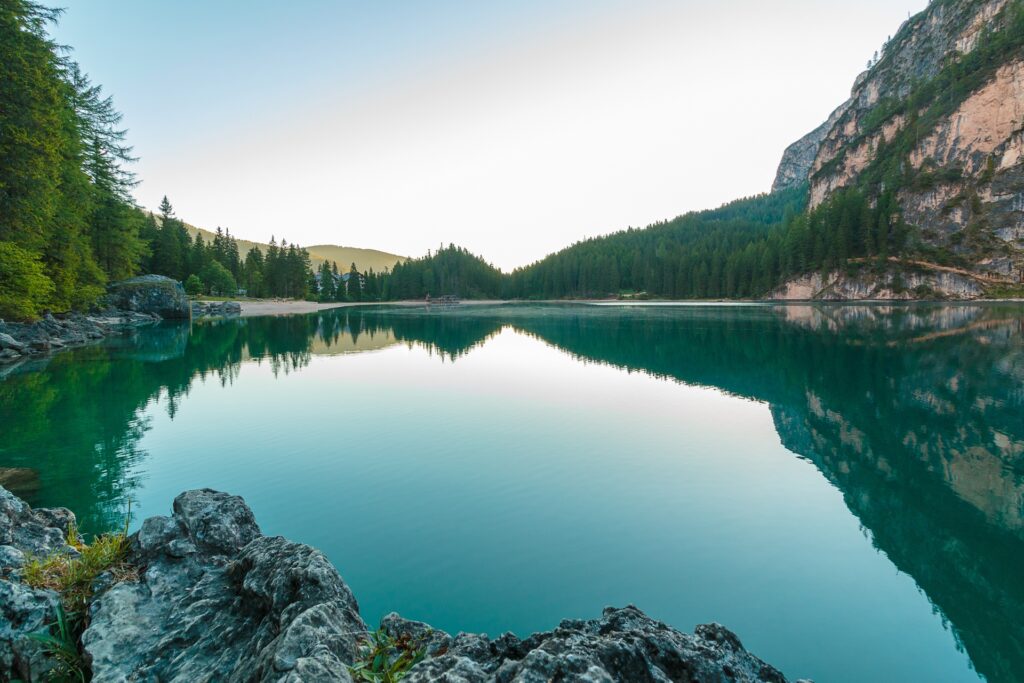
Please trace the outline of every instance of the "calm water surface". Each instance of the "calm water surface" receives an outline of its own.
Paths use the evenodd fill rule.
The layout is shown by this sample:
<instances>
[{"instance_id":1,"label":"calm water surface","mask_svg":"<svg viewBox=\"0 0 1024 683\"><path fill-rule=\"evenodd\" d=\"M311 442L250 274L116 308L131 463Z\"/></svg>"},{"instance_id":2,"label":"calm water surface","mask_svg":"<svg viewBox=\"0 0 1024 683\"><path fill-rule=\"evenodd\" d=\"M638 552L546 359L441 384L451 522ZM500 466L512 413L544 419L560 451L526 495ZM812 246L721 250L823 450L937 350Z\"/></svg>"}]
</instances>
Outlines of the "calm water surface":
<instances>
[{"instance_id":1,"label":"calm water surface","mask_svg":"<svg viewBox=\"0 0 1024 683\"><path fill-rule=\"evenodd\" d=\"M136 518L168 513L173 497L186 488L213 487L245 496L263 529L320 547L356 592L367 622L393 610L450 631L529 632L554 627L562 617L596 617L603 606L632 603L681 629L716 620L737 631L746 646L793 677L821 681L1024 681L1024 306L944 306L636 307L530 306L338 310L312 315L166 325L6 371L0 386L0 480L36 505L69 505L91 532L118 525L130 498Z\"/></svg>"}]
</instances>

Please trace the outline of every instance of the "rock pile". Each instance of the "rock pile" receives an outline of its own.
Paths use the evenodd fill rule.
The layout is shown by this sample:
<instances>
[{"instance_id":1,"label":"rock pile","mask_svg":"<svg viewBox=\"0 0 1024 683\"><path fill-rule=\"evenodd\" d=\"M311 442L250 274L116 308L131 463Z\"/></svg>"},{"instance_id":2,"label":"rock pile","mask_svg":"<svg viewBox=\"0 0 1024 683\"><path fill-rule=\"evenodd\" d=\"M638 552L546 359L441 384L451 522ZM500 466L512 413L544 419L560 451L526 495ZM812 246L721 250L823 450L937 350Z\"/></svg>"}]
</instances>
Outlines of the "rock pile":
<instances>
[{"instance_id":1,"label":"rock pile","mask_svg":"<svg viewBox=\"0 0 1024 683\"><path fill-rule=\"evenodd\" d=\"M191 305L192 317L194 318L206 316L229 316L240 315L241 311L241 305L237 302L211 302L193 301Z\"/></svg>"}]
</instances>

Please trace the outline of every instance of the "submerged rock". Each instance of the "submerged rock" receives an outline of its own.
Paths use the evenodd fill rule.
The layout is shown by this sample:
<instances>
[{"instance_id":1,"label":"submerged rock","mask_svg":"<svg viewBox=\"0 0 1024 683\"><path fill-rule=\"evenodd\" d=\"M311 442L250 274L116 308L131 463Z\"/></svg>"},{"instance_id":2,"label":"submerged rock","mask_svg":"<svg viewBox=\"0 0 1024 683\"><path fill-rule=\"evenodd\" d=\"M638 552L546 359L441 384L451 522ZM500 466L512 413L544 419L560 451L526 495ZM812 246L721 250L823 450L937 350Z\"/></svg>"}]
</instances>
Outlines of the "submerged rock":
<instances>
[{"instance_id":1,"label":"submerged rock","mask_svg":"<svg viewBox=\"0 0 1024 683\"><path fill-rule=\"evenodd\" d=\"M157 275L145 275L114 283L108 286L108 293L105 299L108 305L124 310L147 314L154 314L165 319L189 319L191 314L190 302L181 283L168 277Z\"/></svg>"},{"instance_id":2,"label":"submerged rock","mask_svg":"<svg viewBox=\"0 0 1024 683\"><path fill-rule=\"evenodd\" d=\"M238 497L206 489L182 493L174 502L172 516L148 518L131 540L130 560L142 570L138 582L98 580L82 645L96 683L142 681L269 681L282 683L327 682L352 683L349 667L360 657L360 644L368 634L353 594L324 554L308 546L262 534L248 506ZM558 681L577 682L646 681L784 683L782 673L747 652L733 633L716 624L697 627L695 634L684 634L630 606L622 609L607 608L600 620L565 620L555 630L520 639L509 633L491 641L487 636L459 633L456 637L391 613L381 621L381 628L393 637L423 646L427 656L402 679L414 683L445 680L453 683ZM56 594L29 589L10 576L0 582L0 681L18 677L38 681L50 665L39 646L26 635L46 628L56 603ZM65 510L33 510L0 487L0 561L20 566L25 552L54 551L63 547L67 525L75 519Z\"/></svg>"}]
</instances>

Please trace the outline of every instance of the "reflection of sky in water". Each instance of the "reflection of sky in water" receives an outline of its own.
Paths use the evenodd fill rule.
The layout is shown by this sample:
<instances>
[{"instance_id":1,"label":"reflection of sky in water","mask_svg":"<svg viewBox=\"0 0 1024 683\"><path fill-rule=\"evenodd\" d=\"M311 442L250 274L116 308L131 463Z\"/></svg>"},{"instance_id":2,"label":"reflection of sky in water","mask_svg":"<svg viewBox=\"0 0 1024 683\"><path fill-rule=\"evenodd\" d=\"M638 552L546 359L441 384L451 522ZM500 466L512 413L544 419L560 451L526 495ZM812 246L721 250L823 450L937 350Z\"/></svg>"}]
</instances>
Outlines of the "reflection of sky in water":
<instances>
[{"instance_id":1,"label":"reflection of sky in water","mask_svg":"<svg viewBox=\"0 0 1024 683\"><path fill-rule=\"evenodd\" d=\"M393 346L371 353L313 357L308 367L274 376L268 362L245 362L233 382L223 387L216 375L195 383L171 422L162 402L145 410L153 426L143 439L142 485L136 496L139 515L165 514L177 492L205 485L245 496L266 533L282 534L323 549L353 588L369 622L392 609L447 630L526 633L552 627L563 617L595 617L604 605L633 603L680 628L717 620L738 631L746 646L793 677L810 676L823 681L904 680L977 680L927 598L875 548L836 490L813 465L782 447L768 405L572 358L532 337L507 329L453 363L417 346Z\"/></svg>"}]
</instances>

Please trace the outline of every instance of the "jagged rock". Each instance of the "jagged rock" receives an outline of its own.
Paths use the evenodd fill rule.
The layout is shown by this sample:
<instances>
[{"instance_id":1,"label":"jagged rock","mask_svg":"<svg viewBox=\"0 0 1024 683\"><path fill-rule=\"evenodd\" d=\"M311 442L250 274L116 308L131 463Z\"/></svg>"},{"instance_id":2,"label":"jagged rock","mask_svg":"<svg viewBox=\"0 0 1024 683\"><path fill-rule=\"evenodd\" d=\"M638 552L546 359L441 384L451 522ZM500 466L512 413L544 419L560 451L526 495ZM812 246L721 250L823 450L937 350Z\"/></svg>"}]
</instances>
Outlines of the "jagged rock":
<instances>
[{"instance_id":1,"label":"jagged rock","mask_svg":"<svg viewBox=\"0 0 1024 683\"><path fill-rule=\"evenodd\" d=\"M191 314L190 302L180 282L164 276L154 275L145 275L110 284L105 299L106 304L124 310L157 315L166 319L189 319Z\"/></svg>"},{"instance_id":2,"label":"jagged rock","mask_svg":"<svg viewBox=\"0 0 1024 683\"><path fill-rule=\"evenodd\" d=\"M74 515L67 509L35 510L0 486L0 680L7 680L12 677L21 678L29 681L42 680L53 664L44 655L42 645L28 636L45 631L54 618L57 595L51 591L33 589L18 582L21 569L28 555L43 556L62 551L74 552L66 543L68 529L74 522Z\"/></svg>"},{"instance_id":3,"label":"jagged rock","mask_svg":"<svg viewBox=\"0 0 1024 683\"><path fill-rule=\"evenodd\" d=\"M27 356L36 356L84 344L104 338L108 333L118 332L159 321L160 317L154 314L110 309L101 316L88 316L78 313L63 314L58 317L48 313L42 319L32 323L6 323L0 336L0 362L18 361Z\"/></svg>"},{"instance_id":4,"label":"jagged rock","mask_svg":"<svg viewBox=\"0 0 1024 683\"><path fill-rule=\"evenodd\" d=\"M349 666L357 659L367 628L359 615L356 599L325 555L314 549L279 537L263 537L248 506L238 497L206 489L183 493L174 501L173 516L148 518L131 540L130 561L143 570L139 580L116 583L110 575L98 578L82 645L96 683L204 681L352 682ZM557 629L522 640L508 633L492 641L484 635L460 634L455 637L392 613L382 620L382 628L396 638L404 634L425 645L428 655L405 678L411 683L442 680L456 683L558 681L742 682L785 683L782 673L745 651L736 635L716 624L701 626L689 636L630 608L607 609L599 620L563 622ZM50 665L40 646L26 635L46 629L58 596L0 579L0 681L18 676L39 681ZM24 552L64 547L63 531L75 520L67 510L33 510L0 487L0 560L0 566L19 566Z\"/></svg>"},{"instance_id":5,"label":"jagged rock","mask_svg":"<svg viewBox=\"0 0 1024 683\"><path fill-rule=\"evenodd\" d=\"M634 606L619 609L607 608L599 620L564 620L555 631L536 634L524 640L507 633L493 641L484 636L463 633L453 638L446 634L430 631L424 623L406 621L393 614L383 620L381 626L396 638L404 632L414 637L428 637L429 649L437 653L417 665L404 680L414 683L441 681L472 683L492 681L538 682L553 681L607 683L622 681L660 683L670 681L703 682L785 683L783 674L746 651L734 633L717 624L698 626L694 635L685 634L650 618Z\"/></svg>"},{"instance_id":6,"label":"jagged rock","mask_svg":"<svg viewBox=\"0 0 1024 683\"><path fill-rule=\"evenodd\" d=\"M8 334L4 333L0 333L0 349L11 350L18 352L22 351L25 347L25 345L18 341Z\"/></svg>"},{"instance_id":7,"label":"jagged rock","mask_svg":"<svg viewBox=\"0 0 1024 683\"><path fill-rule=\"evenodd\" d=\"M33 510L29 506L5 489L0 486L0 546L12 546L25 553L40 556L44 556L67 547L66 539L70 525L74 524L74 515L65 508Z\"/></svg>"},{"instance_id":8,"label":"jagged rock","mask_svg":"<svg viewBox=\"0 0 1024 683\"><path fill-rule=\"evenodd\" d=\"M174 501L174 516L147 519L133 539L132 561L146 568L139 582L116 584L93 601L90 626L83 636L84 649L92 661L94 682L149 680L176 681L216 680L221 681L350 681L347 666L356 654L357 640L367 630L359 616L356 600L326 557L315 549L277 537L263 537L243 499L208 490L185 492Z\"/></svg>"},{"instance_id":9,"label":"jagged rock","mask_svg":"<svg viewBox=\"0 0 1024 683\"><path fill-rule=\"evenodd\" d=\"M809 176L822 142L837 121L846 111L848 103L836 109L825 122L817 128L789 146L783 153L771 191L775 192L798 186L809 181Z\"/></svg>"},{"instance_id":10,"label":"jagged rock","mask_svg":"<svg viewBox=\"0 0 1024 683\"><path fill-rule=\"evenodd\" d=\"M29 681L41 681L54 664L46 656L42 645L30 637L31 634L44 633L53 620L58 599L57 594L51 591L33 589L14 581L0 580L0 680L19 678Z\"/></svg>"}]
</instances>

